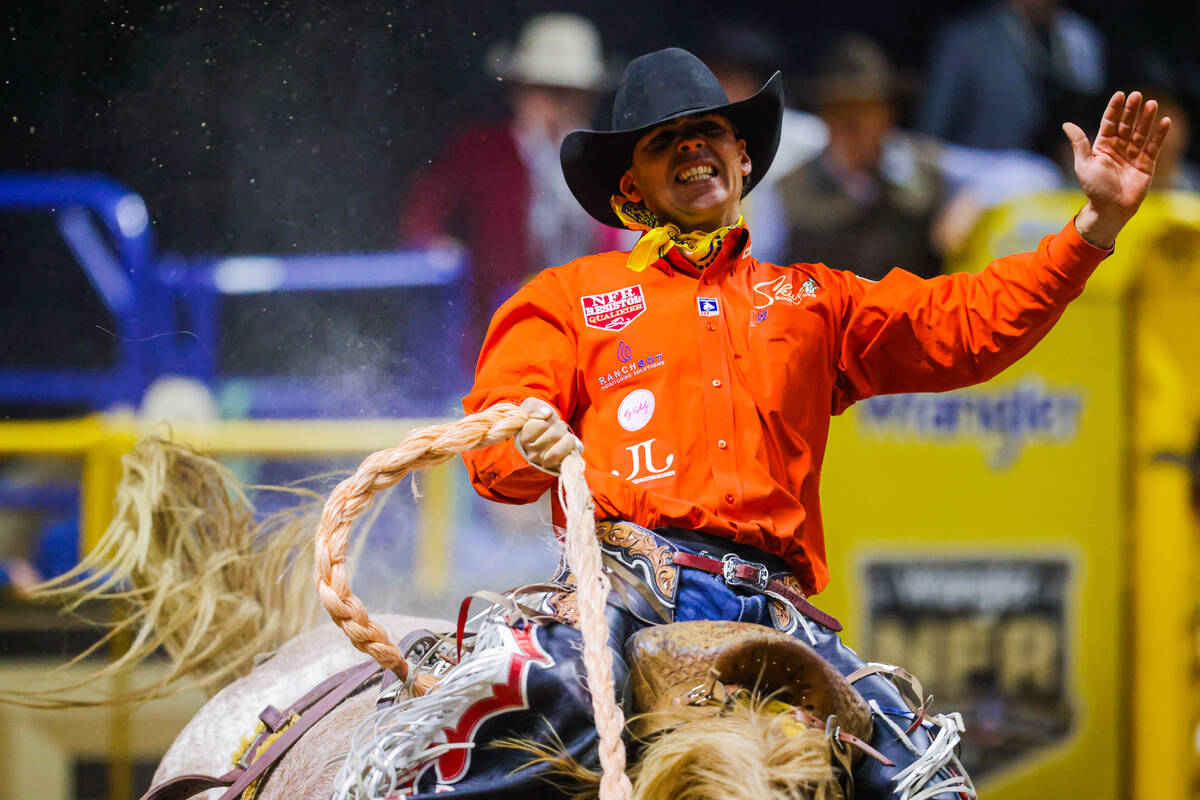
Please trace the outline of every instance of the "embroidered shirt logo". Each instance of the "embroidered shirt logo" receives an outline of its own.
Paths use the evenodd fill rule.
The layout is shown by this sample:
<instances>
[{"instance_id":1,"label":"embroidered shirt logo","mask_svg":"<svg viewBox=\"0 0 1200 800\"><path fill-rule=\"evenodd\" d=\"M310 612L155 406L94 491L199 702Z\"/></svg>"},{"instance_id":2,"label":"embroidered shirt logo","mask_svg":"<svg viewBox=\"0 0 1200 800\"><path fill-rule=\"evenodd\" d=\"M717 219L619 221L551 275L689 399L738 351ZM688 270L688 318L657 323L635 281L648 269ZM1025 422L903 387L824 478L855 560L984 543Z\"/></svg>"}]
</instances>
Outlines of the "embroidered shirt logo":
<instances>
[{"instance_id":1,"label":"embroidered shirt logo","mask_svg":"<svg viewBox=\"0 0 1200 800\"><path fill-rule=\"evenodd\" d=\"M605 293L581 296L581 302L585 324L589 327L606 331L617 331L622 330L646 310L646 302L641 285L635 285Z\"/></svg>"},{"instance_id":2,"label":"embroidered shirt logo","mask_svg":"<svg viewBox=\"0 0 1200 800\"><path fill-rule=\"evenodd\" d=\"M717 298L698 297L697 300L698 315L702 317L719 316L719 303Z\"/></svg>"},{"instance_id":3,"label":"embroidered shirt logo","mask_svg":"<svg viewBox=\"0 0 1200 800\"><path fill-rule=\"evenodd\" d=\"M675 457L673 453L668 453L662 467L655 466L651 448L656 439L653 438L625 448L631 453L632 461L632 472L623 478L637 484L673 476L677 473L672 468ZM612 474L619 477L620 473L616 470L612 470ZM642 473L645 466L645 474Z\"/></svg>"},{"instance_id":4,"label":"embroidered shirt logo","mask_svg":"<svg viewBox=\"0 0 1200 800\"><path fill-rule=\"evenodd\" d=\"M819 284L811 277L806 280L796 290L789 275L781 275L773 280L761 282L754 285L755 304L752 308L759 310L767 308L777 301L798 305L806 298L816 296L820 290Z\"/></svg>"},{"instance_id":5,"label":"embroidered shirt logo","mask_svg":"<svg viewBox=\"0 0 1200 800\"><path fill-rule=\"evenodd\" d=\"M639 430L647 425L654 413L656 401L653 393L645 389L638 389L629 393L621 402L618 411L618 421L622 428L631 432Z\"/></svg>"},{"instance_id":6,"label":"embroidered shirt logo","mask_svg":"<svg viewBox=\"0 0 1200 800\"><path fill-rule=\"evenodd\" d=\"M597 376L597 382L600 389L604 390L613 388L649 370L661 367L665 364L665 357L663 353L657 353L634 359L631 355L623 361L622 365L607 373ZM618 348L618 360L621 361L621 352Z\"/></svg>"},{"instance_id":7,"label":"embroidered shirt logo","mask_svg":"<svg viewBox=\"0 0 1200 800\"><path fill-rule=\"evenodd\" d=\"M616 353L618 361L623 363L629 361L632 357L632 349L628 343L622 340L618 344Z\"/></svg>"}]
</instances>

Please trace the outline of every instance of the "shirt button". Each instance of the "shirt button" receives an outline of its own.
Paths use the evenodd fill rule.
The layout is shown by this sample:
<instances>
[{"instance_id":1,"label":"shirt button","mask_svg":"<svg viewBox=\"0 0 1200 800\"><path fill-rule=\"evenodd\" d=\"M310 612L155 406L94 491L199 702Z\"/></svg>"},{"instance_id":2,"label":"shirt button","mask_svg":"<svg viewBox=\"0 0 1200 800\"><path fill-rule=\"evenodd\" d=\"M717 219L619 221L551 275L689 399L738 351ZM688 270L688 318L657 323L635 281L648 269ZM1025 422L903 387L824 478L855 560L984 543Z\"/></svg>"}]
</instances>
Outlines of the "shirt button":
<instances>
[{"instance_id":1,"label":"shirt button","mask_svg":"<svg viewBox=\"0 0 1200 800\"><path fill-rule=\"evenodd\" d=\"M731 504L734 502L734 497L730 494L726 494L725 499L726 503Z\"/></svg>"},{"instance_id":2,"label":"shirt button","mask_svg":"<svg viewBox=\"0 0 1200 800\"><path fill-rule=\"evenodd\" d=\"M710 331L715 331L716 327L714 323L708 321L707 325L707 329Z\"/></svg>"},{"instance_id":3,"label":"shirt button","mask_svg":"<svg viewBox=\"0 0 1200 800\"><path fill-rule=\"evenodd\" d=\"M720 379L714 379L712 382L712 386L717 388L721 387L722 383Z\"/></svg>"},{"instance_id":4,"label":"shirt button","mask_svg":"<svg viewBox=\"0 0 1200 800\"><path fill-rule=\"evenodd\" d=\"M719 439L721 440L718 440L717 444L720 449L726 449L727 445L727 441L723 439Z\"/></svg>"}]
</instances>

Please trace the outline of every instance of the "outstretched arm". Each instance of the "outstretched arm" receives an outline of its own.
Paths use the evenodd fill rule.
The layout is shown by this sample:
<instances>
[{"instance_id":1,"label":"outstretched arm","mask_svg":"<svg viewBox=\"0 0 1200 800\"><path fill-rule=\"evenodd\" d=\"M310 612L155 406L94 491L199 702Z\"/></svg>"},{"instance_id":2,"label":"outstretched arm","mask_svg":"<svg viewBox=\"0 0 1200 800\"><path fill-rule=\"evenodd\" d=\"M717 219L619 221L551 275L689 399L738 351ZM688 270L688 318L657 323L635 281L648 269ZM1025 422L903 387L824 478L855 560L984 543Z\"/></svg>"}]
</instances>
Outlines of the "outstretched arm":
<instances>
[{"instance_id":1,"label":"outstretched arm","mask_svg":"<svg viewBox=\"0 0 1200 800\"><path fill-rule=\"evenodd\" d=\"M1158 156L1170 126L1170 118L1158 118L1158 103L1154 100L1143 101L1142 95L1135 91L1126 96L1120 91L1113 95L1104 113L1096 139L1092 144L1078 125L1068 122L1062 126L1073 148L1075 173L1089 201L1076 217L1076 229L1087 242L1103 249L1110 249L1114 246L1117 234L1135 213L1149 190Z\"/></svg>"}]
</instances>

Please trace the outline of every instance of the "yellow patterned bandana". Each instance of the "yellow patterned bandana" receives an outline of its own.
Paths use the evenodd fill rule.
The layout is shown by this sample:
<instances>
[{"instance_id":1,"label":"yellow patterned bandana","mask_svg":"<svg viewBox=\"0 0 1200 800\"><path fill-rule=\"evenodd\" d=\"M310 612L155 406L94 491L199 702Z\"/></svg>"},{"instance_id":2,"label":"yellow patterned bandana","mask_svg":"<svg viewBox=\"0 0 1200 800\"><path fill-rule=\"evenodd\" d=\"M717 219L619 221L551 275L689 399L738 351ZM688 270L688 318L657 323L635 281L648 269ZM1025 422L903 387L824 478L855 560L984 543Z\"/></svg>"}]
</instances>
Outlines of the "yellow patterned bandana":
<instances>
[{"instance_id":1,"label":"yellow patterned bandana","mask_svg":"<svg viewBox=\"0 0 1200 800\"><path fill-rule=\"evenodd\" d=\"M632 230L645 232L631 251L626 265L634 272L641 272L651 264L664 257L672 247L678 247L693 264L702 270L712 262L720 252L725 238L730 231L745 226L744 218L740 214L735 223L707 233L699 231L685 234L674 224L661 224L657 217L642 203L631 201L620 195L613 195L610 201L612 209L624 225Z\"/></svg>"}]
</instances>

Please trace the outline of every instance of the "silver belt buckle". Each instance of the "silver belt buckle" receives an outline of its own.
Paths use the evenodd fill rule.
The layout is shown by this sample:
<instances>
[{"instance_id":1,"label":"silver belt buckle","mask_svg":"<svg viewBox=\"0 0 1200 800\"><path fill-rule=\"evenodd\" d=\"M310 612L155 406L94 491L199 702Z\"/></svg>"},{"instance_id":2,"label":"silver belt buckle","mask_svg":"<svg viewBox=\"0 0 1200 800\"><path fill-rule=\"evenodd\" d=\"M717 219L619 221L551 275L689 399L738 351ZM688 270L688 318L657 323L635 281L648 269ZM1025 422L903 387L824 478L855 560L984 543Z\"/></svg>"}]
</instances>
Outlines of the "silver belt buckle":
<instances>
[{"instance_id":1,"label":"silver belt buckle","mask_svg":"<svg viewBox=\"0 0 1200 800\"><path fill-rule=\"evenodd\" d=\"M769 581L769 571L765 565L739 558L733 554L726 554L722 559L722 577L727 586L736 586L740 585L749 586L759 591L766 591ZM737 566L746 566L756 569L758 573L757 579L752 581L738 577L735 573Z\"/></svg>"}]
</instances>

